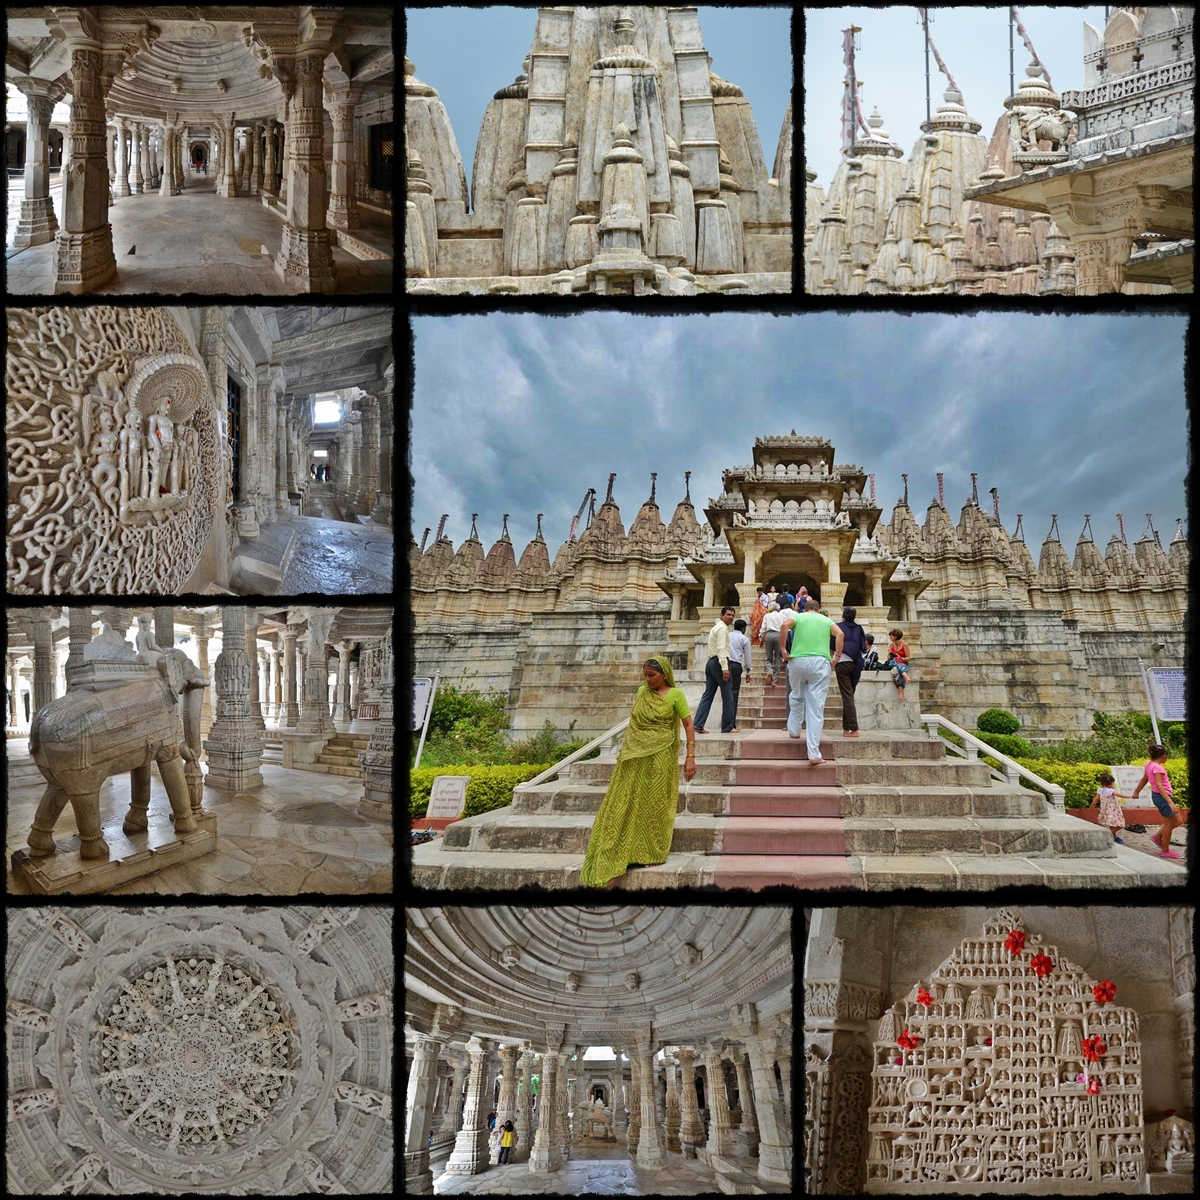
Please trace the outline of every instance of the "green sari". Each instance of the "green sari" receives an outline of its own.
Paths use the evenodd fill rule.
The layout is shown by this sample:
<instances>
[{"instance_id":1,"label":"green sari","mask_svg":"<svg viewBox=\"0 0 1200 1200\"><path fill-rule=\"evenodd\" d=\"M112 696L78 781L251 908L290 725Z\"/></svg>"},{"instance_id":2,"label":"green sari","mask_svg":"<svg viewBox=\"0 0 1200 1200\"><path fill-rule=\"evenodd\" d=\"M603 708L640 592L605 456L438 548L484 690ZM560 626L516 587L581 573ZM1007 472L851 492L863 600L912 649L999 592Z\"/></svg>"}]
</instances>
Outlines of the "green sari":
<instances>
[{"instance_id":1,"label":"green sari","mask_svg":"<svg viewBox=\"0 0 1200 1200\"><path fill-rule=\"evenodd\" d=\"M658 864L665 861L669 852L678 799L679 779L679 723L691 715L684 693L675 686L672 668L664 659L654 658L671 688L661 696L643 684L638 690L607 791L595 819L580 877L584 886L601 886L625 872L629 863Z\"/></svg>"}]
</instances>

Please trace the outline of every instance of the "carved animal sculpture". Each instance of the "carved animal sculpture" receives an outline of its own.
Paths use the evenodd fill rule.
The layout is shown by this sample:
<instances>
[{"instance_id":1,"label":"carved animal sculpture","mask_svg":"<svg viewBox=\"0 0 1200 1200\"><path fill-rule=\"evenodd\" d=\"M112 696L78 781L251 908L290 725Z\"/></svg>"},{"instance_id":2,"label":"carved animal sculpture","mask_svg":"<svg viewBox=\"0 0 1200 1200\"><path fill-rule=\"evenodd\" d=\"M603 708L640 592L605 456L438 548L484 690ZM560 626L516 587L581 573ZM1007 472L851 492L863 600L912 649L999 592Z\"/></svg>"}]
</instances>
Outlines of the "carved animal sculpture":
<instances>
[{"instance_id":1,"label":"carved animal sculpture","mask_svg":"<svg viewBox=\"0 0 1200 1200\"><path fill-rule=\"evenodd\" d=\"M148 678L103 692L73 691L41 708L33 718L29 752L48 783L37 810L28 840L30 855L42 856L56 853L53 829L67 801L71 802L79 831L81 858L107 858L110 849L101 834L98 791L107 777L129 770L131 777L131 804L122 828L127 833L146 830L150 789L150 764L157 761L171 805L176 832L194 832L202 785L198 763L200 707L207 679L180 650L163 651L156 664L158 678Z\"/></svg>"},{"instance_id":2,"label":"carved animal sculpture","mask_svg":"<svg viewBox=\"0 0 1200 1200\"><path fill-rule=\"evenodd\" d=\"M1051 143L1051 151L1057 152L1067 140L1073 127L1070 117L1061 112L1053 112L1037 109L1022 108L1018 113L1020 150L1028 152L1037 152L1039 142L1046 141Z\"/></svg>"}]
</instances>

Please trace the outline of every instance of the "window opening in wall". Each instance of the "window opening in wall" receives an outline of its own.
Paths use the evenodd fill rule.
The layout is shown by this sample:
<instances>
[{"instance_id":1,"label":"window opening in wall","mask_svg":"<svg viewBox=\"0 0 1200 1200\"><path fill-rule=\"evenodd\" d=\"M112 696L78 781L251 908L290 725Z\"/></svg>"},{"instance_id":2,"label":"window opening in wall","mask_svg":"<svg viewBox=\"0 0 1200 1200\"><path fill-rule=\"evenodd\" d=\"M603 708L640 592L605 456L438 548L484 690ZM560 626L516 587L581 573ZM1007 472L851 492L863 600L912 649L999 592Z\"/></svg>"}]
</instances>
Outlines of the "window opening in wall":
<instances>
[{"instance_id":1,"label":"window opening in wall","mask_svg":"<svg viewBox=\"0 0 1200 1200\"><path fill-rule=\"evenodd\" d=\"M232 466L232 476L233 498L237 499L240 495L240 456L241 388L232 377L227 376L227 400L228 440Z\"/></svg>"},{"instance_id":2,"label":"window opening in wall","mask_svg":"<svg viewBox=\"0 0 1200 1200\"><path fill-rule=\"evenodd\" d=\"M314 458L324 458L328 457L328 452L324 450L313 450L312 454Z\"/></svg>"},{"instance_id":3,"label":"window opening in wall","mask_svg":"<svg viewBox=\"0 0 1200 1200\"><path fill-rule=\"evenodd\" d=\"M393 122L368 126L370 137L370 188L387 192L392 192L392 166L394 150Z\"/></svg>"},{"instance_id":4,"label":"window opening in wall","mask_svg":"<svg viewBox=\"0 0 1200 1200\"><path fill-rule=\"evenodd\" d=\"M341 409L341 401L332 394L318 394L314 400L313 420L315 424L322 424L335 423L340 419Z\"/></svg>"}]
</instances>

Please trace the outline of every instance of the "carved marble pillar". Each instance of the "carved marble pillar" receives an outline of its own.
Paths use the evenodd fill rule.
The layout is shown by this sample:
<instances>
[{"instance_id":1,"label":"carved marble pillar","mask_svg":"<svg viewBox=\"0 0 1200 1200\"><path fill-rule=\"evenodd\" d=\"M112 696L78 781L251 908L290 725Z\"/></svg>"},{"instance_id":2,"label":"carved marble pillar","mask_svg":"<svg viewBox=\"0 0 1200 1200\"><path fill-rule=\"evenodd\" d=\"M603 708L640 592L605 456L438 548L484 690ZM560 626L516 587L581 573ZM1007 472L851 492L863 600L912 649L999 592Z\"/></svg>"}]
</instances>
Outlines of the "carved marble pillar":
<instances>
[{"instance_id":1,"label":"carved marble pillar","mask_svg":"<svg viewBox=\"0 0 1200 1200\"><path fill-rule=\"evenodd\" d=\"M350 709L349 678L349 657L354 648L354 642L341 641L336 647L339 655L338 674L338 710L335 719L348 723L352 720Z\"/></svg>"},{"instance_id":2,"label":"carved marble pillar","mask_svg":"<svg viewBox=\"0 0 1200 1200\"><path fill-rule=\"evenodd\" d=\"M193 623L193 633L196 643L198 665L205 678L211 678L208 654L209 641L212 630L207 614L196 614ZM211 693L213 689L205 687L202 691L201 716L201 728L203 736L207 736L212 724L213 716Z\"/></svg>"},{"instance_id":3,"label":"carved marble pillar","mask_svg":"<svg viewBox=\"0 0 1200 1200\"><path fill-rule=\"evenodd\" d=\"M153 127L147 124L143 128L143 142L145 191L149 192L158 184L155 160L155 152L153 143L154 133Z\"/></svg>"},{"instance_id":4,"label":"carved marble pillar","mask_svg":"<svg viewBox=\"0 0 1200 1200\"><path fill-rule=\"evenodd\" d=\"M282 649L278 643L272 643L268 649L269 659L269 685L268 699L264 707L268 716L278 721L281 715L282 699Z\"/></svg>"},{"instance_id":5,"label":"carved marble pillar","mask_svg":"<svg viewBox=\"0 0 1200 1200\"><path fill-rule=\"evenodd\" d=\"M70 668L83 663L83 650L92 641L92 612L90 608L70 607L68 611L68 623L69 651L66 666ZM68 691L71 686L68 678ZM209 689L204 689L206 694Z\"/></svg>"},{"instance_id":6,"label":"carved marble pillar","mask_svg":"<svg viewBox=\"0 0 1200 1200\"><path fill-rule=\"evenodd\" d=\"M485 1093L486 1067L492 1043L474 1036L466 1043L470 1058L470 1067L461 1129L457 1135L454 1149L445 1167L445 1173L453 1175L469 1175L481 1172L488 1166L488 1133L486 1118L489 1109L488 1098Z\"/></svg>"},{"instance_id":7,"label":"carved marble pillar","mask_svg":"<svg viewBox=\"0 0 1200 1200\"><path fill-rule=\"evenodd\" d=\"M510 1154L510 1162L524 1162L529 1159L531 1148L532 1126L532 1098L531 1087L532 1069L535 1056L531 1049L525 1048L520 1059L522 1075L516 1103L516 1114L514 1119L515 1135L515 1143Z\"/></svg>"},{"instance_id":8,"label":"carved marble pillar","mask_svg":"<svg viewBox=\"0 0 1200 1200\"><path fill-rule=\"evenodd\" d=\"M438 1057L444 1043L438 1039L422 1034L417 1034L414 1045L407 1090L405 1154L405 1192L409 1194L428 1195L433 1193L432 1174L430 1170L428 1149Z\"/></svg>"},{"instance_id":9,"label":"carved marble pillar","mask_svg":"<svg viewBox=\"0 0 1200 1200\"><path fill-rule=\"evenodd\" d=\"M142 194L144 190L145 179L142 167L143 127L139 121L131 123L132 163L130 180L132 194Z\"/></svg>"},{"instance_id":10,"label":"carved marble pillar","mask_svg":"<svg viewBox=\"0 0 1200 1200\"><path fill-rule=\"evenodd\" d=\"M335 615L333 609L307 608L305 612L308 620L308 659L305 678L304 695L301 717L297 725L297 732L330 737L337 731L330 717L328 701L326 656L325 645L329 630Z\"/></svg>"},{"instance_id":11,"label":"carved marble pillar","mask_svg":"<svg viewBox=\"0 0 1200 1200\"><path fill-rule=\"evenodd\" d=\"M276 452L275 456L276 478L276 508L279 513L286 515L290 512L290 501L288 483L288 448L289 434L288 425L289 403L281 401L277 405L276 428Z\"/></svg>"},{"instance_id":12,"label":"carved marble pillar","mask_svg":"<svg viewBox=\"0 0 1200 1200\"><path fill-rule=\"evenodd\" d=\"M164 156L160 189L160 199L180 195L179 174L179 152L178 145L182 135L177 128L163 125Z\"/></svg>"},{"instance_id":13,"label":"carved marble pillar","mask_svg":"<svg viewBox=\"0 0 1200 1200\"><path fill-rule=\"evenodd\" d=\"M6 662L8 681L9 727L15 730L21 727L23 716L20 703L20 673L18 663L19 656L8 655Z\"/></svg>"},{"instance_id":14,"label":"carved marble pillar","mask_svg":"<svg viewBox=\"0 0 1200 1200\"><path fill-rule=\"evenodd\" d=\"M469 1059L464 1055L453 1059L453 1077L450 1087L449 1100L440 1130L442 1134L449 1133L456 1136L461 1127L463 1107L465 1101L464 1084L469 1068Z\"/></svg>"},{"instance_id":15,"label":"carved marble pillar","mask_svg":"<svg viewBox=\"0 0 1200 1200\"><path fill-rule=\"evenodd\" d=\"M691 1047L678 1047L675 1056L680 1066L681 1079L680 1086L680 1103L681 1115L679 1133L679 1140L682 1147L689 1144L695 1147L704 1141L704 1132L699 1113L695 1083L695 1064L699 1053Z\"/></svg>"},{"instance_id":16,"label":"carved marble pillar","mask_svg":"<svg viewBox=\"0 0 1200 1200\"><path fill-rule=\"evenodd\" d=\"M169 606L156 606L153 610L155 637L155 643L160 650L166 650L171 648L175 645L174 626L174 608Z\"/></svg>"},{"instance_id":17,"label":"carved marble pillar","mask_svg":"<svg viewBox=\"0 0 1200 1200\"><path fill-rule=\"evenodd\" d=\"M1172 907L1167 909L1173 981L1173 1005L1176 1015L1178 1031L1178 1050L1175 1057L1179 1074L1181 1102L1185 1119L1192 1120L1192 1099L1194 1040L1194 1005L1195 971L1193 940L1194 909L1185 907Z\"/></svg>"},{"instance_id":18,"label":"carved marble pillar","mask_svg":"<svg viewBox=\"0 0 1200 1200\"><path fill-rule=\"evenodd\" d=\"M394 662L390 629L382 644L381 685L378 722L372 732L367 749L359 754L359 761L364 773L364 795L356 810L359 816L390 821L392 816L392 773L394 746Z\"/></svg>"},{"instance_id":19,"label":"carved marble pillar","mask_svg":"<svg viewBox=\"0 0 1200 1200\"><path fill-rule=\"evenodd\" d=\"M629 1158L636 1158L641 1136L641 1073L637 1062L636 1049L631 1045L628 1049L631 1070L628 1088L628 1125L626 1143Z\"/></svg>"},{"instance_id":20,"label":"carved marble pillar","mask_svg":"<svg viewBox=\"0 0 1200 1200\"><path fill-rule=\"evenodd\" d=\"M239 195L235 159L235 131L234 120L231 113L222 131L223 147L223 171L217 185L217 194L226 198L235 198Z\"/></svg>"},{"instance_id":21,"label":"carved marble pillar","mask_svg":"<svg viewBox=\"0 0 1200 1200\"><path fill-rule=\"evenodd\" d=\"M114 198L129 196L131 192L129 180L129 128L127 122L122 118L118 117L115 121L117 133L116 146L116 172L113 190Z\"/></svg>"},{"instance_id":22,"label":"carved marble pillar","mask_svg":"<svg viewBox=\"0 0 1200 1200\"><path fill-rule=\"evenodd\" d=\"M249 714L251 723L259 729L265 731L265 724L262 712L261 699L261 686L259 652L257 642L258 611L254 608L247 608L246 652L250 660L250 695Z\"/></svg>"},{"instance_id":23,"label":"carved marble pillar","mask_svg":"<svg viewBox=\"0 0 1200 1200\"><path fill-rule=\"evenodd\" d=\"M251 174L249 186L249 195L256 195L261 192L264 178L262 144L263 135L261 122L256 122L250 127L251 151Z\"/></svg>"},{"instance_id":24,"label":"carved marble pillar","mask_svg":"<svg viewBox=\"0 0 1200 1200\"><path fill-rule=\"evenodd\" d=\"M114 196L114 191L116 178L115 159L115 142L119 139L115 128L106 126L105 134L107 163L110 191L110 204Z\"/></svg>"},{"instance_id":25,"label":"carved marble pillar","mask_svg":"<svg viewBox=\"0 0 1200 1200\"><path fill-rule=\"evenodd\" d=\"M64 168L61 225L56 238L56 293L82 294L93 291L115 277L116 271L108 213L107 163L103 142L105 118L99 41L92 40L90 32L96 30L96 19L81 9L62 9L56 14L66 33L66 43L70 58L71 88L70 133L73 143L73 160L68 171Z\"/></svg>"},{"instance_id":26,"label":"carved marble pillar","mask_svg":"<svg viewBox=\"0 0 1200 1200\"><path fill-rule=\"evenodd\" d=\"M646 1170L661 1170L665 1164L665 1155L661 1131L657 1117L656 1094L653 1059L653 1042L638 1045L634 1062L634 1074L641 1076L640 1097L640 1127L636 1157L639 1167Z\"/></svg>"},{"instance_id":27,"label":"carved marble pillar","mask_svg":"<svg viewBox=\"0 0 1200 1200\"><path fill-rule=\"evenodd\" d=\"M681 1118L678 1078L678 1065L674 1057L667 1057L664 1061L666 1081L665 1131L666 1149L678 1153L681 1149L679 1137Z\"/></svg>"},{"instance_id":28,"label":"carved marble pillar","mask_svg":"<svg viewBox=\"0 0 1200 1200\"><path fill-rule=\"evenodd\" d=\"M355 110L362 94L362 85L344 84L328 88L329 111L333 128L333 141L328 210L325 218L331 228L352 229L360 226L360 217L355 196L355 172L353 134Z\"/></svg>"},{"instance_id":29,"label":"carved marble pillar","mask_svg":"<svg viewBox=\"0 0 1200 1200\"><path fill-rule=\"evenodd\" d=\"M504 1045L499 1048L499 1057L502 1065L501 1088L498 1102L495 1129L500 1130L505 1122L512 1120L515 1127L516 1109L516 1063L521 1051L519 1045ZM494 1156L498 1159L498 1137Z\"/></svg>"},{"instance_id":30,"label":"carved marble pillar","mask_svg":"<svg viewBox=\"0 0 1200 1200\"><path fill-rule=\"evenodd\" d=\"M283 95L283 105L279 119L281 136L280 153L279 199L286 205L289 192L289 179L291 172L292 115L292 98L294 94L294 81L288 76L280 80Z\"/></svg>"},{"instance_id":31,"label":"carved marble pillar","mask_svg":"<svg viewBox=\"0 0 1200 1200\"><path fill-rule=\"evenodd\" d=\"M392 398L394 374L394 364L389 364L384 373L384 382L378 393L378 454L376 502L370 517L376 524L392 526L392 447L394 432Z\"/></svg>"},{"instance_id":32,"label":"carved marble pillar","mask_svg":"<svg viewBox=\"0 0 1200 1200\"><path fill-rule=\"evenodd\" d=\"M569 1081L570 1053L565 1051L558 1056L557 1126L561 1162L570 1161L571 1153L571 1144L570 1127L571 1107Z\"/></svg>"},{"instance_id":33,"label":"carved marble pillar","mask_svg":"<svg viewBox=\"0 0 1200 1200\"><path fill-rule=\"evenodd\" d=\"M357 513L369 514L376 502L379 479L378 475L379 467L380 428L379 404L374 397L368 396L361 402L362 406L360 461L360 482L354 505Z\"/></svg>"},{"instance_id":34,"label":"carved marble pillar","mask_svg":"<svg viewBox=\"0 0 1200 1200\"><path fill-rule=\"evenodd\" d=\"M250 718L249 703L251 665L246 649L246 611L241 605L225 605L222 610L222 650L215 665L214 678L217 695L217 714L204 746L208 756L209 769L205 781L207 786L222 790L241 792L261 786L261 735Z\"/></svg>"},{"instance_id":35,"label":"carved marble pillar","mask_svg":"<svg viewBox=\"0 0 1200 1200\"><path fill-rule=\"evenodd\" d=\"M49 124L53 107L63 92L53 84L30 78L17 78L11 81L26 97L28 113L25 170L24 174L25 194L21 204L20 217L14 235L14 247L34 246L52 241L59 225L49 194Z\"/></svg>"},{"instance_id":36,"label":"carved marble pillar","mask_svg":"<svg viewBox=\"0 0 1200 1200\"><path fill-rule=\"evenodd\" d=\"M275 264L276 271L287 282L303 292L326 292L336 287L330 233L325 223L326 201L322 93L323 62L330 50L329 45L319 40L300 45L295 57L296 88L292 101L291 122L294 128L293 151L282 246Z\"/></svg>"},{"instance_id":37,"label":"carved marble pillar","mask_svg":"<svg viewBox=\"0 0 1200 1200\"><path fill-rule=\"evenodd\" d=\"M547 1173L558 1169L561 1164L561 1149L556 1131L557 1047L551 1046L542 1057L542 1066L538 1100L538 1128L529 1159L529 1171L536 1173Z\"/></svg>"},{"instance_id":38,"label":"carved marble pillar","mask_svg":"<svg viewBox=\"0 0 1200 1200\"><path fill-rule=\"evenodd\" d=\"M706 1070L705 1091L710 1120L707 1148L711 1154L727 1155L733 1152L732 1126L725 1087L724 1072L722 1063L720 1043L711 1043L704 1048L703 1057Z\"/></svg>"},{"instance_id":39,"label":"carved marble pillar","mask_svg":"<svg viewBox=\"0 0 1200 1200\"><path fill-rule=\"evenodd\" d=\"M736 1072L741 1118L740 1126L737 1131L738 1152L745 1155L756 1155L759 1139L757 1123L754 1115L753 1098L745 1052L741 1046L730 1047L729 1057L733 1064Z\"/></svg>"},{"instance_id":40,"label":"carved marble pillar","mask_svg":"<svg viewBox=\"0 0 1200 1200\"><path fill-rule=\"evenodd\" d=\"M623 1071L620 1067L620 1050L618 1050L618 1058L615 1088L612 1104L613 1114L614 1135L618 1143L627 1142L628 1118L625 1097L625 1080Z\"/></svg>"},{"instance_id":41,"label":"carved marble pillar","mask_svg":"<svg viewBox=\"0 0 1200 1200\"><path fill-rule=\"evenodd\" d=\"M34 681L33 694L33 711L36 712L54 699L53 680L53 637L51 625L52 610L30 610L28 622L33 642Z\"/></svg>"},{"instance_id":42,"label":"carved marble pillar","mask_svg":"<svg viewBox=\"0 0 1200 1200\"><path fill-rule=\"evenodd\" d=\"M274 118L268 118L265 127L264 169L261 190L264 194L274 196L277 192L276 177L275 122Z\"/></svg>"},{"instance_id":43,"label":"carved marble pillar","mask_svg":"<svg viewBox=\"0 0 1200 1200\"><path fill-rule=\"evenodd\" d=\"M790 1185L792 1178L792 1148L776 1086L774 1067L776 1047L774 1038L768 1035L742 1037L750 1063L753 1087L753 1096L759 1131L759 1176L765 1181ZM865 1146L862 1162L865 1164Z\"/></svg>"},{"instance_id":44,"label":"carved marble pillar","mask_svg":"<svg viewBox=\"0 0 1200 1200\"><path fill-rule=\"evenodd\" d=\"M284 707L280 724L287 727L294 727L298 720L299 714L296 691L297 666L296 661L296 641L299 630L289 625L281 634L284 646Z\"/></svg>"},{"instance_id":45,"label":"carved marble pillar","mask_svg":"<svg viewBox=\"0 0 1200 1200\"><path fill-rule=\"evenodd\" d=\"M780 1076L780 1088L787 1127L790 1141L792 1134L792 1122L790 1106L791 1092L790 1076L791 1066L791 1041L792 1033L790 1025L785 1025L775 1030L777 1044L776 1063Z\"/></svg>"}]
</instances>

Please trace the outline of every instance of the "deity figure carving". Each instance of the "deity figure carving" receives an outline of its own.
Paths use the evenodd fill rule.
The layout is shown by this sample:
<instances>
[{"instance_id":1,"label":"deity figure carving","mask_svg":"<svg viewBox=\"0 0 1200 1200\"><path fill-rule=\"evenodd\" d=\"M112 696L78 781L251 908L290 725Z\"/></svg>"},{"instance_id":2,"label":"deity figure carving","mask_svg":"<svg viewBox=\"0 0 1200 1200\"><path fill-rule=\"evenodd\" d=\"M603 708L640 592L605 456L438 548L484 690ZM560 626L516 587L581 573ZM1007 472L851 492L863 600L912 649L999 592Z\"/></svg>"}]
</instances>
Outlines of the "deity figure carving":
<instances>
[{"instance_id":1,"label":"deity figure carving","mask_svg":"<svg viewBox=\"0 0 1200 1200\"><path fill-rule=\"evenodd\" d=\"M114 513L118 512L120 491L117 486L118 474L115 458L119 438L115 431L113 415L109 408L100 409L99 418L100 428L93 436L89 451L98 461L91 474L93 483L101 497Z\"/></svg>"},{"instance_id":2,"label":"deity figure carving","mask_svg":"<svg viewBox=\"0 0 1200 1200\"><path fill-rule=\"evenodd\" d=\"M133 661L137 656L132 646L115 631L107 620L101 619L101 633L84 646L82 656L84 662L99 660L108 661Z\"/></svg>"},{"instance_id":3,"label":"deity figure carving","mask_svg":"<svg viewBox=\"0 0 1200 1200\"><path fill-rule=\"evenodd\" d=\"M169 494L178 494L178 461L174 460L174 424L169 415L172 398L169 392L160 398L148 418L148 441L150 452L150 473L151 477L149 493L152 499L159 496L165 483L171 485L166 489Z\"/></svg>"},{"instance_id":4,"label":"deity figure carving","mask_svg":"<svg viewBox=\"0 0 1200 1200\"><path fill-rule=\"evenodd\" d=\"M137 655L145 661L150 668L155 668L161 653L155 639L152 615L143 613L137 616L138 630L135 641Z\"/></svg>"},{"instance_id":5,"label":"deity figure carving","mask_svg":"<svg viewBox=\"0 0 1200 1200\"><path fill-rule=\"evenodd\" d=\"M120 434L121 457L120 478L120 493L121 515L124 516L129 500L145 498L148 488L141 421L141 415L135 407L125 413L125 422Z\"/></svg>"}]
</instances>

